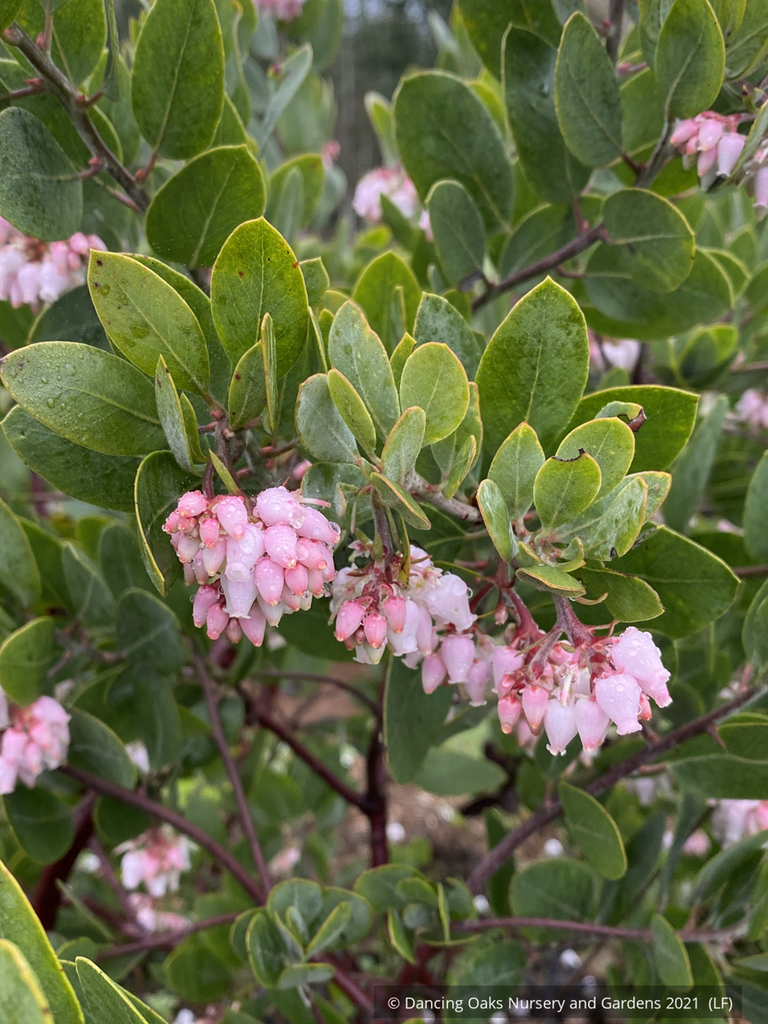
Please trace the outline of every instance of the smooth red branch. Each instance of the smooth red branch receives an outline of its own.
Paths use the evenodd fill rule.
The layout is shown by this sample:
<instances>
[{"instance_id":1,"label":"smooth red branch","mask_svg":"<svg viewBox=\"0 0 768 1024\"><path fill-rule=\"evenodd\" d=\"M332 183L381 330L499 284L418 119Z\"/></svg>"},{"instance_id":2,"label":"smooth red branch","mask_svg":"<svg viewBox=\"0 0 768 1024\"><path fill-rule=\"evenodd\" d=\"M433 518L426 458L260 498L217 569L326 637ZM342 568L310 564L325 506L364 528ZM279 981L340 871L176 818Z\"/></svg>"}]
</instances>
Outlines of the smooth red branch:
<instances>
[{"instance_id":1,"label":"smooth red branch","mask_svg":"<svg viewBox=\"0 0 768 1024\"><path fill-rule=\"evenodd\" d=\"M174 947L192 934L232 922L240 915L239 911L219 915L191 924L187 927L164 933L148 936L144 939L130 943L113 946L99 952L96 957L96 961L103 961L127 955L131 955L160 948Z\"/></svg>"},{"instance_id":2,"label":"smooth red branch","mask_svg":"<svg viewBox=\"0 0 768 1024\"><path fill-rule=\"evenodd\" d=\"M637 929L583 922L533 917L503 917L453 923L452 928L456 931L468 933L482 932L496 928L519 929L530 927L545 927L608 938L626 939L651 942L653 938L652 929ZM677 933L684 942L695 942L718 941L734 933L732 929L708 930L685 929Z\"/></svg>"},{"instance_id":3,"label":"smooth red branch","mask_svg":"<svg viewBox=\"0 0 768 1024\"><path fill-rule=\"evenodd\" d=\"M69 765L58 769L79 781L90 790L114 798L145 811L149 815L169 824L207 851L224 870L228 871L257 904L263 903L263 895L260 887L255 880L230 852L182 815L152 800L141 793L134 791L102 778L76 766Z\"/></svg>"}]
</instances>

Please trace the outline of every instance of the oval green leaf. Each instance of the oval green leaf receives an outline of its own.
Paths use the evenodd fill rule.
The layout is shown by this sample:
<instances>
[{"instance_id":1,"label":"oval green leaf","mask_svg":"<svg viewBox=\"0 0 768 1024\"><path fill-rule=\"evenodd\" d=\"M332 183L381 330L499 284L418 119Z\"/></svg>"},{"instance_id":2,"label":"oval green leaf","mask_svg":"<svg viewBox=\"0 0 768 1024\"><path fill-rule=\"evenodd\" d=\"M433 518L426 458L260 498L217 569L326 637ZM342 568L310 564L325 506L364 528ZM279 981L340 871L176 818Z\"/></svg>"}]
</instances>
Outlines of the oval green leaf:
<instances>
[{"instance_id":1,"label":"oval green leaf","mask_svg":"<svg viewBox=\"0 0 768 1024\"><path fill-rule=\"evenodd\" d=\"M11 700L22 706L30 705L40 694L46 677L46 671L52 661L54 650L53 644L55 624L52 618L46 616L34 619L9 635L0 646L0 687Z\"/></svg>"},{"instance_id":2,"label":"oval green leaf","mask_svg":"<svg viewBox=\"0 0 768 1024\"><path fill-rule=\"evenodd\" d=\"M622 877L627 869L627 858L620 832L613 818L596 799L584 791L562 781L559 786L559 796L563 805L568 832L574 844L578 846L594 869L605 878L615 880Z\"/></svg>"},{"instance_id":3,"label":"oval green leaf","mask_svg":"<svg viewBox=\"0 0 768 1024\"><path fill-rule=\"evenodd\" d=\"M534 482L534 503L543 527L549 531L573 518L589 506L598 494L601 484L601 474L599 464L591 455L583 451L575 457L566 460L557 455L546 461L539 471Z\"/></svg>"},{"instance_id":4,"label":"oval green leaf","mask_svg":"<svg viewBox=\"0 0 768 1024\"><path fill-rule=\"evenodd\" d=\"M466 373L459 359L446 344L430 342L416 347L405 363L400 384L400 398L402 407L420 406L426 414L424 444L432 444L446 437L454 431L463 420L469 404L469 385Z\"/></svg>"}]
</instances>

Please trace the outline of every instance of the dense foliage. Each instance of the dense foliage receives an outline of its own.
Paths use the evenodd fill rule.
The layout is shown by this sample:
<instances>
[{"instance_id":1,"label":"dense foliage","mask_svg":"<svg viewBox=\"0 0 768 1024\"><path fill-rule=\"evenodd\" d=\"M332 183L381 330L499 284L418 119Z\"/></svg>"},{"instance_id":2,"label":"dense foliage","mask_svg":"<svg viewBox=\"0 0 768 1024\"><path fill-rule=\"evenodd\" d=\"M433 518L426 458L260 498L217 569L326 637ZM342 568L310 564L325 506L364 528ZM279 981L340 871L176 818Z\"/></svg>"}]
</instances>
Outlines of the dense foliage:
<instances>
[{"instance_id":1,"label":"dense foliage","mask_svg":"<svg viewBox=\"0 0 768 1024\"><path fill-rule=\"evenodd\" d=\"M406 73L392 98L365 97L383 161L350 189L336 164L334 93L327 78L344 30L339 0L147 0L121 40L112 0L0 0L0 327L3 424L0 448L0 1018L31 1024L251 1024L257 1019L333 1024L371 1016L373 982L469 986L576 980L593 971L615 992L638 985L741 991L751 1024L768 1024L768 699L762 679L768 663L768 387L768 20L764 0L611 0L600 13L576 0L457 0L448 23L432 14L438 67Z\"/></svg>"}]
</instances>

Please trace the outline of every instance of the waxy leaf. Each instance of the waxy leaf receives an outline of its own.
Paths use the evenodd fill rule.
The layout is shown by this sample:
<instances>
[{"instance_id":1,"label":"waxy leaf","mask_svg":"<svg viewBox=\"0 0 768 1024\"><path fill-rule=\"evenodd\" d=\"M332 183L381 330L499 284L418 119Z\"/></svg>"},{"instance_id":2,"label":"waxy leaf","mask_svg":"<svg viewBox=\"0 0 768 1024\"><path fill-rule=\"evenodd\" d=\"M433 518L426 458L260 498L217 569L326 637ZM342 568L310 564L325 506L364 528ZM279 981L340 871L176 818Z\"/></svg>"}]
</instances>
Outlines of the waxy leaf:
<instances>
[{"instance_id":1,"label":"waxy leaf","mask_svg":"<svg viewBox=\"0 0 768 1024\"><path fill-rule=\"evenodd\" d=\"M7 637L0 646L0 687L11 700L24 707L30 704L41 694L47 671L53 660L55 623L52 618L46 616L33 619Z\"/></svg>"},{"instance_id":2,"label":"waxy leaf","mask_svg":"<svg viewBox=\"0 0 768 1024\"><path fill-rule=\"evenodd\" d=\"M489 453L495 453L502 442L519 423L525 421L535 430L545 450L550 448L561 429L562 422L574 413L587 381L589 353L586 325L582 313L574 299L551 279L547 279L516 304L492 337L481 359L477 374L485 432L485 442Z\"/></svg>"},{"instance_id":3,"label":"waxy leaf","mask_svg":"<svg viewBox=\"0 0 768 1024\"><path fill-rule=\"evenodd\" d=\"M768 452L764 452L750 480L746 496L744 508L744 519L745 543L750 553L755 557L762 560L768 559L768 531L766 527L765 514L768 507Z\"/></svg>"},{"instance_id":4,"label":"waxy leaf","mask_svg":"<svg viewBox=\"0 0 768 1024\"><path fill-rule=\"evenodd\" d=\"M41 578L30 543L19 521L7 504L0 499L0 583L10 591L24 608L30 605L41 595Z\"/></svg>"},{"instance_id":5,"label":"waxy leaf","mask_svg":"<svg viewBox=\"0 0 768 1024\"><path fill-rule=\"evenodd\" d=\"M481 483L477 493L477 503L482 515L486 528L495 547L503 561L509 561L515 552L517 546L513 542L513 537L510 524L510 516L502 492L496 483L490 479L486 479Z\"/></svg>"},{"instance_id":6,"label":"waxy leaf","mask_svg":"<svg viewBox=\"0 0 768 1024\"><path fill-rule=\"evenodd\" d=\"M15 18L22 5L22 0L0 0L0 29L5 29Z\"/></svg>"},{"instance_id":7,"label":"waxy leaf","mask_svg":"<svg viewBox=\"0 0 768 1024\"><path fill-rule=\"evenodd\" d=\"M408 668L398 659L392 659L387 674L384 701L384 740L387 751L387 762L393 778L397 784L402 785L411 781L422 764L432 744L437 738L451 704L452 697L449 686L440 687L431 695L425 694L421 682L421 673ZM368 892L361 888L359 893L369 899Z\"/></svg>"},{"instance_id":8,"label":"waxy leaf","mask_svg":"<svg viewBox=\"0 0 768 1024\"><path fill-rule=\"evenodd\" d=\"M68 762L74 765L126 788L133 788L136 778L136 770L119 738L103 721L78 708L72 708L69 725L70 733L70 744L68 752Z\"/></svg>"},{"instance_id":9,"label":"waxy leaf","mask_svg":"<svg viewBox=\"0 0 768 1024\"><path fill-rule=\"evenodd\" d=\"M682 533L688 532L689 523L703 499L715 458L725 418L729 410L728 397L720 395L697 427L686 447L678 456L672 467L672 487L663 509L664 520L670 527Z\"/></svg>"},{"instance_id":10,"label":"waxy leaf","mask_svg":"<svg viewBox=\"0 0 768 1024\"><path fill-rule=\"evenodd\" d=\"M685 990L691 987L694 981L689 958L684 944L673 927L662 915L657 913L653 915L651 922L654 958L660 980L665 985Z\"/></svg>"},{"instance_id":11,"label":"waxy leaf","mask_svg":"<svg viewBox=\"0 0 768 1024\"><path fill-rule=\"evenodd\" d=\"M212 141L221 116L224 100L224 54L221 30L213 0L156 0L143 24L134 59L131 91L133 110L142 134L152 148L163 156L173 159L188 159L203 151Z\"/></svg>"},{"instance_id":12,"label":"waxy leaf","mask_svg":"<svg viewBox=\"0 0 768 1024\"><path fill-rule=\"evenodd\" d=\"M145 1020L121 988L98 967L88 959L82 956L76 958L77 974L89 1010L94 1020L108 1020L114 1024L146 1024Z\"/></svg>"},{"instance_id":13,"label":"waxy leaf","mask_svg":"<svg viewBox=\"0 0 768 1024\"><path fill-rule=\"evenodd\" d=\"M426 414L425 444L431 444L446 437L454 431L462 421L469 405L469 387L466 373L458 358L445 344L428 343L416 347L405 363L400 384L400 398L402 407L420 406Z\"/></svg>"},{"instance_id":14,"label":"waxy leaf","mask_svg":"<svg viewBox=\"0 0 768 1024\"><path fill-rule=\"evenodd\" d=\"M49 864L63 856L71 846L75 831L72 808L54 795L51 791L40 786L30 789L19 783L14 791L2 798L3 808L9 823L20 846L31 859L40 864Z\"/></svg>"},{"instance_id":15,"label":"waxy leaf","mask_svg":"<svg viewBox=\"0 0 768 1024\"><path fill-rule=\"evenodd\" d=\"M393 351L405 331L412 331L422 291L411 269L393 251L387 251L374 259L364 268L355 285L352 297L365 312L371 326L383 343L387 352Z\"/></svg>"},{"instance_id":16,"label":"waxy leaf","mask_svg":"<svg viewBox=\"0 0 768 1024\"><path fill-rule=\"evenodd\" d=\"M497 78L501 77L500 58L503 36L510 23L516 28L523 28L536 35L553 47L558 47L562 28L550 0L515 0L501 5L493 0L461 0L459 5L462 21L477 52L486 67Z\"/></svg>"},{"instance_id":17,"label":"waxy leaf","mask_svg":"<svg viewBox=\"0 0 768 1024\"><path fill-rule=\"evenodd\" d=\"M429 342L443 342L455 353L462 363L470 380L474 379L480 359L480 349L475 335L464 318L446 298L433 294L423 293L418 309L414 329L414 336L417 346Z\"/></svg>"},{"instance_id":18,"label":"waxy leaf","mask_svg":"<svg viewBox=\"0 0 768 1024\"><path fill-rule=\"evenodd\" d=\"M369 453L374 453L376 446L376 429L364 402L354 387L346 377L333 367L329 372L327 377L329 390L334 403L342 418L364 450Z\"/></svg>"},{"instance_id":19,"label":"waxy leaf","mask_svg":"<svg viewBox=\"0 0 768 1024\"><path fill-rule=\"evenodd\" d=\"M600 467L601 475L601 485L597 497L601 497L614 489L621 481L629 469L635 453L635 436L630 428L618 418L602 418L590 421L572 430L560 444L557 450L557 457L561 459L576 459L582 450L592 456Z\"/></svg>"},{"instance_id":20,"label":"waxy leaf","mask_svg":"<svg viewBox=\"0 0 768 1024\"><path fill-rule=\"evenodd\" d=\"M540 469L534 481L534 503L543 527L549 531L573 518L589 506L598 494L601 484L601 475L599 463L585 451L567 460L559 456L547 460Z\"/></svg>"},{"instance_id":21,"label":"waxy leaf","mask_svg":"<svg viewBox=\"0 0 768 1024\"><path fill-rule=\"evenodd\" d=\"M548 861L540 861L524 868L513 876L510 888L510 900L513 913L522 916L532 916L575 921L592 919L595 883L593 872L584 863L564 858ZM530 929L531 933L542 939L550 939L558 934L551 929Z\"/></svg>"},{"instance_id":22,"label":"waxy leaf","mask_svg":"<svg viewBox=\"0 0 768 1024\"><path fill-rule=\"evenodd\" d=\"M397 511L409 525L413 526L417 529L426 530L431 529L431 521L421 509L417 501L406 491L397 484L377 472L373 472L370 479L379 495L387 506Z\"/></svg>"},{"instance_id":23,"label":"waxy leaf","mask_svg":"<svg viewBox=\"0 0 768 1024\"><path fill-rule=\"evenodd\" d=\"M0 937L10 941L19 949L32 970L46 1000L51 1009L56 1024L84 1024L84 1017L71 986L38 918L18 883L4 864L0 861Z\"/></svg>"},{"instance_id":24,"label":"waxy leaf","mask_svg":"<svg viewBox=\"0 0 768 1024\"><path fill-rule=\"evenodd\" d=\"M426 423L426 413L419 407L415 406L405 410L392 429L383 448L381 459L383 473L389 479L399 484L404 484L407 474L413 467L423 446Z\"/></svg>"},{"instance_id":25,"label":"waxy leaf","mask_svg":"<svg viewBox=\"0 0 768 1024\"><path fill-rule=\"evenodd\" d=\"M51 1024L52 1018L50 1008L34 974L17 946L5 939L0 939L0 1016L9 1024L16 1022L27 1024Z\"/></svg>"},{"instance_id":26,"label":"waxy leaf","mask_svg":"<svg viewBox=\"0 0 768 1024\"><path fill-rule=\"evenodd\" d=\"M277 984L285 963L286 949L281 933L270 912L266 910L258 910L254 916L248 928L247 935L248 956L251 968L258 983L266 987L273 987Z\"/></svg>"},{"instance_id":27,"label":"waxy leaf","mask_svg":"<svg viewBox=\"0 0 768 1024\"><path fill-rule=\"evenodd\" d=\"M162 596L166 596L171 587L181 574L181 565L171 545L169 536L162 531L162 526L184 492L197 486L198 480L183 471L178 465L170 452L160 451L153 453L142 461L136 474L134 498L137 523L140 538L142 558L152 583Z\"/></svg>"},{"instance_id":28,"label":"waxy leaf","mask_svg":"<svg viewBox=\"0 0 768 1024\"><path fill-rule=\"evenodd\" d=\"M481 273L485 254L485 230L482 218L474 201L463 185L458 182L445 180L436 183L429 192L426 201L434 241L441 267L449 283L458 288L474 275Z\"/></svg>"},{"instance_id":29,"label":"waxy leaf","mask_svg":"<svg viewBox=\"0 0 768 1024\"><path fill-rule=\"evenodd\" d=\"M455 180L465 187L476 203L488 229L509 223L513 197L513 179L501 134L484 104L461 79L441 71L417 72L402 79L393 99L397 144L405 168L415 185L420 197L425 200L432 186L442 179Z\"/></svg>"},{"instance_id":30,"label":"waxy leaf","mask_svg":"<svg viewBox=\"0 0 768 1024\"><path fill-rule=\"evenodd\" d=\"M17 107L11 107L0 113L0 214L24 234L47 241L67 238L79 229L82 215L82 185L70 160L46 126L28 111Z\"/></svg>"},{"instance_id":31,"label":"waxy leaf","mask_svg":"<svg viewBox=\"0 0 768 1024\"><path fill-rule=\"evenodd\" d=\"M212 265L227 238L244 221L258 218L264 211L266 189L260 167L245 145L221 147L207 151L189 162L162 186L155 195L147 213L146 228L148 240L158 254L171 260L194 267Z\"/></svg>"},{"instance_id":32,"label":"waxy leaf","mask_svg":"<svg viewBox=\"0 0 768 1024\"><path fill-rule=\"evenodd\" d=\"M670 202L651 192L640 189L623 189L608 197L603 208L604 220L612 245L619 246L618 253L621 264L639 285L656 292L670 292L678 288L692 270L695 246L693 232L681 212Z\"/></svg>"},{"instance_id":33,"label":"waxy leaf","mask_svg":"<svg viewBox=\"0 0 768 1024\"><path fill-rule=\"evenodd\" d=\"M319 461L357 463L359 458L354 435L344 421L337 409L330 394L327 375L317 374L308 379L300 386L296 408L296 430L302 445L313 458Z\"/></svg>"},{"instance_id":34,"label":"waxy leaf","mask_svg":"<svg viewBox=\"0 0 768 1024\"><path fill-rule=\"evenodd\" d=\"M607 568L601 569L583 567L577 570L578 577L586 584L592 598L596 599L605 594L605 606L612 617L621 622L635 622L653 619L664 611L657 594L649 584L639 578L625 575Z\"/></svg>"},{"instance_id":35,"label":"waxy leaf","mask_svg":"<svg viewBox=\"0 0 768 1024\"><path fill-rule=\"evenodd\" d=\"M279 233L262 218L240 225L227 240L214 265L211 282L211 304L214 322L230 360L235 363L259 340L258 333L265 313L269 313L274 321L277 349L277 376L283 377L298 359L306 341L308 310L307 294L302 273L293 251Z\"/></svg>"},{"instance_id":36,"label":"waxy leaf","mask_svg":"<svg viewBox=\"0 0 768 1024\"><path fill-rule=\"evenodd\" d=\"M579 847L592 867L605 878L614 880L622 877L627 869L627 859L621 835L614 819L596 799L582 790L562 781L559 786L558 791L563 806L567 828L572 841Z\"/></svg>"},{"instance_id":37,"label":"waxy leaf","mask_svg":"<svg viewBox=\"0 0 768 1024\"><path fill-rule=\"evenodd\" d=\"M642 476L626 481L587 509L584 513L563 525L562 530L558 531L560 539L579 537L587 557L603 560L609 560L626 553L633 545L647 519L648 488Z\"/></svg>"},{"instance_id":38,"label":"waxy leaf","mask_svg":"<svg viewBox=\"0 0 768 1024\"><path fill-rule=\"evenodd\" d=\"M162 675L172 675L180 671L184 661L184 649L177 620L172 611L155 596L143 589L131 588L123 593L117 605L117 636L119 648L128 661L148 663Z\"/></svg>"},{"instance_id":39,"label":"waxy leaf","mask_svg":"<svg viewBox=\"0 0 768 1024\"><path fill-rule=\"evenodd\" d=\"M200 447L197 419L194 410L185 394L179 395L169 369L160 355L155 377L155 383L158 412L169 446L181 468L191 473L202 471L202 464L207 461Z\"/></svg>"},{"instance_id":40,"label":"waxy leaf","mask_svg":"<svg viewBox=\"0 0 768 1024\"><path fill-rule=\"evenodd\" d=\"M581 582L566 572L553 566L540 564L524 568L517 569L516 575L534 586L537 590L571 598L581 595L586 591Z\"/></svg>"},{"instance_id":41,"label":"waxy leaf","mask_svg":"<svg viewBox=\"0 0 768 1024\"><path fill-rule=\"evenodd\" d=\"M593 167L605 166L620 157L622 149L622 114L618 80L607 52L587 18L580 12L575 12L565 25L558 54L555 78L555 101L560 129L570 150L582 164Z\"/></svg>"},{"instance_id":42,"label":"waxy leaf","mask_svg":"<svg viewBox=\"0 0 768 1024\"><path fill-rule=\"evenodd\" d=\"M544 454L535 432L527 423L523 422L516 427L499 447L488 471L488 478L498 485L507 505L511 520L521 519L533 503L534 481L545 460Z\"/></svg>"},{"instance_id":43,"label":"waxy leaf","mask_svg":"<svg viewBox=\"0 0 768 1024\"><path fill-rule=\"evenodd\" d=\"M236 365L229 388L228 407L230 424L233 430L241 429L246 423L262 414L267 397L261 341L257 343L245 353Z\"/></svg>"},{"instance_id":44,"label":"waxy leaf","mask_svg":"<svg viewBox=\"0 0 768 1024\"><path fill-rule=\"evenodd\" d=\"M689 118L710 107L720 91L725 67L725 51L723 37L712 8L706 0L676 0L660 30L654 63L654 70L668 118Z\"/></svg>"}]
</instances>

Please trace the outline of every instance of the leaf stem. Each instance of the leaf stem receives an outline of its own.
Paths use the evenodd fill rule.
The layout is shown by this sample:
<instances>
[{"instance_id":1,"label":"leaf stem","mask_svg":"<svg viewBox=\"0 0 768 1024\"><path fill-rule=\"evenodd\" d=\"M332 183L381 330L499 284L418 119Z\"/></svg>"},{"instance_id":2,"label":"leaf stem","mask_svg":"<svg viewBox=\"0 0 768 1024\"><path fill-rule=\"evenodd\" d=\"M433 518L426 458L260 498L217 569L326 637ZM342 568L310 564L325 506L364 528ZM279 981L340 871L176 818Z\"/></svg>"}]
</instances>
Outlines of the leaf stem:
<instances>
[{"instance_id":1,"label":"leaf stem","mask_svg":"<svg viewBox=\"0 0 768 1024\"><path fill-rule=\"evenodd\" d=\"M169 946L174 947L189 936L198 932L230 923L239 916L240 910L215 916L191 924L187 927L164 933L148 936L143 939L133 942L110 947L97 953L96 960L103 961L123 956L135 954Z\"/></svg>"}]
</instances>

